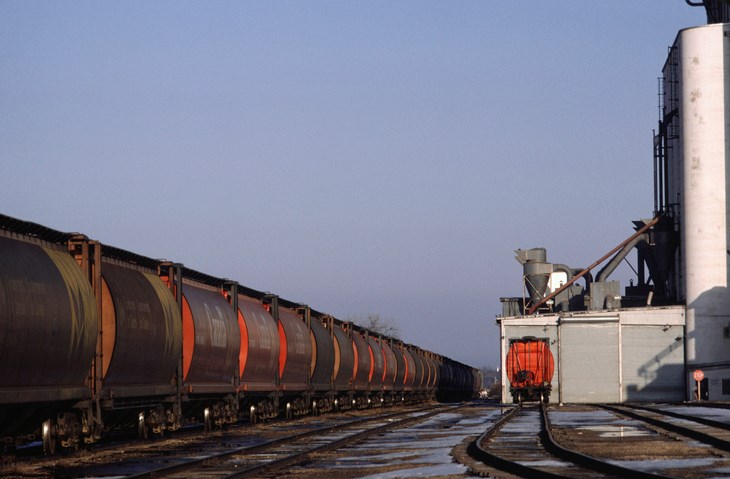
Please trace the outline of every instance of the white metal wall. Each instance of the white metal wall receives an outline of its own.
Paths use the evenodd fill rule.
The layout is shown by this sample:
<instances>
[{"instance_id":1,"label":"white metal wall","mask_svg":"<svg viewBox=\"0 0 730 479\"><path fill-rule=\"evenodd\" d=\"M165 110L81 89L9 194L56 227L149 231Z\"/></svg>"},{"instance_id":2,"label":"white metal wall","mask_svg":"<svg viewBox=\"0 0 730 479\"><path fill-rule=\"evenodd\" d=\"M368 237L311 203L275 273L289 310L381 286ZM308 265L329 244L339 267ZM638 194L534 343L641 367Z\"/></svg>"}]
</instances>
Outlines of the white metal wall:
<instances>
[{"instance_id":1,"label":"white metal wall","mask_svg":"<svg viewBox=\"0 0 730 479\"><path fill-rule=\"evenodd\" d=\"M620 402L619 373L620 369L619 352L618 315L607 323L602 317L599 322L587 321L565 322L561 325L560 344L562 390L562 401L570 403Z\"/></svg>"},{"instance_id":2,"label":"white metal wall","mask_svg":"<svg viewBox=\"0 0 730 479\"><path fill-rule=\"evenodd\" d=\"M621 324L622 366L622 399L626 401L680 401L684 399L684 367L683 328L679 325L625 325Z\"/></svg>"}]
</instances>

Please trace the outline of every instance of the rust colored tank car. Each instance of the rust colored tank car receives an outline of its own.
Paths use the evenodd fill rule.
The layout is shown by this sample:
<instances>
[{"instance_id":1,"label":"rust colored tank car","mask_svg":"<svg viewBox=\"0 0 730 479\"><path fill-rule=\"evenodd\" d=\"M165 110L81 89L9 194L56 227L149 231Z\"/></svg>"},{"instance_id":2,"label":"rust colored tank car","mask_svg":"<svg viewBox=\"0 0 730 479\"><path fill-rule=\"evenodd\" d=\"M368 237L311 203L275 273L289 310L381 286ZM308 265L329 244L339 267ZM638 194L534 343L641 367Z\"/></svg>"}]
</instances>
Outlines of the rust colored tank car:
<instances>
[{"instance_id":1,"label":"rust colored tank car","mask_svg":"<svg viewBox=\"0 0 730 479\"><path fill-rule=\"evenodd\" d=\"M279 307L278 311L280 348L279 370L280 376L280 386L283 391L301 391L306 390L309 384L312 356L312 344L309 329L297 312L287 308Z\"/></svg>"},{"instance_id":2,"label":"rust colored tank car","mask_svg":"<svg viewBox=\"0 0 730 479\"><path fill-rule=\"evenodd\" d=\"M104 261L102 268L102 370L103 398L113 398L118 402L123 398L168 395L174 393L172 380L175 374L182 349L182 326L179 321L180 313L173 295L157 275Z\"/></svg>"},{"instance_id":3,"label":"rust colored tank car","mask_svg":"<svg viewBox=\"0 0 730 479\"><path fill-rule=\"evenodd\" d=\"M438 359L431 353L429 353L429 359L428 357L430 375L429 376L429 380L427 386L429 390L435 389L438 379Z\"/></svg>"},{"instance_id":4,"label":"rust colored tank car","mask_svg":"<svg viewBox=\"0 0 730 479\"><path fill-rule=\"evenodd\" d=\"M396 379L397 367L396 357L394 352L390 345L388 340L381 338L379 342L382 349L384 359L383 388L386 391L393 391Z\"/></svg>"},{"instance_id":5,"label":"rust colored tank car","mask_svg":"<svg viewBox=\"0 0 730 479\"><path fill-rule=\"evenodd\" d=\"M400 392L404 391L405 381L406 381L407 365L406 358L401 344L399 343L393 342L391 347L395 357L396 367L396 372L394 384L394 390Z\"/></svg>"},{"instance_id":6,"label":"rust colored tank car","mask_svg":"<svg viewBox=\"0 0 730 479\"><path fill-rule=\"evenodd\" d=\"M259 392L267 394L277 389L276 381L278 374L280 349L279 336L277 323L259 300L245 296L239 295L238 300L239 313L243 318L244 326L242 336L242 343L239 361L239 369L242 370L240 388L248 395Z\"/></svg>"},{"instance_id":7,"label":"rust colored tank car","mask_svg":"<svg viewBox=\"0 0 730 479\"><path fill-rule=\"evenodd\" d=\"M48 417L52 417L69 404L90 396L90 391L85 384L94 354L98 332L96 303L91 286L69 254L53 245L28 242L7 237L0 237L0 438L8 434L22 435L32 433Z\"/></svg>"},{"instance_id":8,"label":"rust colored tank car","mask_svg":"<svg viewBox=\"0 0 730 479\"><path fill-rule=\"evenodd\" d=\"M355 366L353 378L353 389L356 391L364 391L368 389L368 383L370 375L371 367L370 351L367 343L363 335L357 331L353 331L352 337L355 355Z\"/></svg>"},{"instance_id":9,"label":"rust colored tank car","mask_svg":"<svg viewBox=\"0 0 730 479\"><path fill-rule=\"evenodd\" d=\"M554 359L549 347L549 338L524 337L517 339L511 339L506 361L507 376L510 382L510 390L514 402L531 401L537 400L547 402L549 397L554 369Z\"/></svg>"},{"instance_id":10,"label":"rust colored tank car","mask_svg":"<svg viewBox=\"0 0 730 479\"><path fill-rule=\"evenodd\" d=\"M435 369L435 363L431 353L424 350L424 361L427 367L427 371L425 375L424 382L424 387L428 390L432 389L432 386L437 376Z\"/></svg>"},{"instance_id":11,"label":"rust colored tank car","mask_svg":"<svg viewBox=\"0 0 730 479\"><path fill-rule=\"evenodd\" d=\"M368 341L368 349L371 367L370 366L369 380L370 390L377 393L381 391L383 383L384 366L384 359L382 349L376 337L372 336L369 336Z\"/></svg>"},{"instance_id":12,"label":"rust colored tank car","mask_svg":"<svg viewBox=\"0 0 730 479\"><path fill-rule=\"evenodd\" d=\"M183 378L186 391L193 394L226 393L234 391L234 378L239 374L238 365L241 343L241 337L237 316L230 305L219 291L201 284L185 281L183 285L183 307L182 312L183 334Z\"/></svg>"},{"instance_id":13,"label":"rust colored tank car","mask_svg":"<svg viewBox=\"0 0 730 479\"><path fill-rule=\"evenodd\" d=\"M335 362L333 374L334 378L334 389L337 391L350 391L352 387L352 383L356 366L355 346L348 332L343 329L342 325L336 325L333 329L334 334L335 352Z\"/></svg>"},{"instance_id":14,"label":"rust colored tank car","mask_svg":"<svg viewBox=\"0 0 730 479\"><path fill-rule=\"evenodd\" d=\"M415 391L422 391L424 383L424 375L425 371L423 358L420 350L415 347L411 347L411 353L414 361L415 369L415 375L414 382L413 386Z\"/></svg>"},{"instance_id":15,"label":"rust colored tank car","mask_svg":"<svg viewBox=\"0 0 730 479\"><path fill-rule=\"evenodd\" d=\"M180 310L172 293L156 273L140 266L107 259L101 262L100 294L101 298L101 339L97 354L93 376L96 386L97 397L105 401L106 406L95 421L89 421L88 428L95 431L91 435L98 436L105 424L137 424L138 433L145 438L150 431L160 432L164 429L174 430L180 427L180 420L172 412L168 398L175 396L176 388L174 381L182 351L182 325L180 321Z\"/></svg>"},{"instance_id":16,"label":"rust colored tank car","mask_svg":"<svg viewBox=\"0 0 730 479\"><path fill-rule=\"evenodd\" d=\"M333 373L335 361L335 350L334 339L331 324L331 318L323 320L313 316L310 320L311 325L313 349L311 365L311 382L312 388L316 391L327 391L331 390Z\"/></svg>"},{"instance_id":17,"label":"rust colored tank car","mask_svg":"<svg viewBox=\"0 0 730 479\"><path fill-rule=\"evenodd\" d=\"M403 345L402 350L405 358L406 364L406 374L404 380L404 390L410 392L414 390L416 378L416 365L414 357L409 347Z\"/></svg>"}]
</instances>

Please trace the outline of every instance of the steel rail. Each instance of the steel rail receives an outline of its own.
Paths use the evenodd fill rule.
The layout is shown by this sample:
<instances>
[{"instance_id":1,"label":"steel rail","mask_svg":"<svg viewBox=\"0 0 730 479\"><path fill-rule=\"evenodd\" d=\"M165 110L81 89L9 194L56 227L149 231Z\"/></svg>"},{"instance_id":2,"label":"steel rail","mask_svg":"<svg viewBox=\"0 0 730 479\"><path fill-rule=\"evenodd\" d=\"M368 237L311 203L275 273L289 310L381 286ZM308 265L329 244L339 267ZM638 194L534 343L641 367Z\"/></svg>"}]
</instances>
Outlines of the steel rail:
<instances>
[{"instance_id":1,"label":"steel rail","mask_svg":"<svg viewBox=\"0 0 730 479\"><path fill-rule=\"evenodd\" d=\"M269 473L286 467L300 464L309 460L312 455L321 452L331 450L335 450L345 445L351 444L392 429L403 427L410 424L421 421L446 411L452 411L466 406L460 405L454 407L441 409L427 413L423 415L403 419L399 421L382 425L324 444L299 452L289 455L283 458L256 465L243 469L237 471L230 475L224 477L223 479L240 479L248 477L259 477L263 473Z\"/></svg>"},{"instance_id":2,"label":"steel rail","mask_svg":"<svg viewBox=\"0 0 730 479\"><path fill-rule=\"evenodd\" d=\"M491 438L509 421L520 413L522 409L522 404L515 407L496 422L493 426L480 436L467 447L467 451L470 456L494 468L529 479L565 479L566 476L551 473L517 463L503 458L490 452L481 445Z\"/></svg>"},{"instance_id":3,"label":"steel rail","mask_svg":"<svg viewBox=\"0 0 730 479\"><path fill-rule=\"evenodd\" d=\"M730 441L724 440L710 434L699 431L683 426L643 415L639 413L626 409L645 409L649 412L677 418L683 419L700 424L707 425L693 416L686 416L682 417L678 413L672 414L660 410L654 411L650 409L637 406L625 405L619 406L601 405L602 408L631 418L651 424L655 426L690 438L712 446L723 451L730 452ZM730 426L726 424L720 429L730 430Z\"/></svg>"},{"instance_id":4,"label":"steel rail","mask_svg":"<svg viewBox=\"0 0 730 479\"><path fill-rule=\"evenodd\" d=\"M702 424L707 426L730 431L730 423L727 423L719 421L701 417L689 415L671 411L667 411L654 407L639 405L629 405L629 407L665 415L672 417Z\"/></svg>"},{"instance_id":5,"label":"steel rail","mask_svg":"<svg viewBox=\"0 0 730 479\"><path fill-rule=\"evenodd\" d=\"M659 474L641 471L617 465L595 457L586 455L577 451L561 446L554 438L551 431L552 427L549 417L546 404L540 404L540 410L543 426L541 431L542 435L542 439L545 449L552 454L563 459L574 463L586 468L628 479L675 479L670 476Z\"/></svg>"},{"instance_id":6,"label":"steel rail","mask_svg":"<svg viewBox=\"0 0 730 479\"><path fill-rule=\"evenodd\" d=\"M601 459L583 454L560 445L555 440L551 432L551 425L545 404L540 404L540 410L541 420L540 439L545 451L556 457L586 469L594 471L603 477L607 475L629 479L675 479L664 475L639 471L616 465ZM491 453L481 446L483 442L495 435L498 430L521 409L516 409L501 419L491 428L468 446L467 450L470 456L488 465L511 474L531 479L533 478L562 479L573 477L569 472L562 474L553 473L508 460Z\"/></svg>"},{"instance_id":7,"label":"steel rail","mask_svg":"<svg viewBox=\"0 0 730 479\"><path fill-rule=\"evenodd\" d=\"M259 444L239 447L198 458L164 466L124 477L128 479L134 479L157 478L176 473L210 461L223 460L231 456L244 453L255 453L276 446L301 439L326 434L350 427L401 416L415 411L401 411L395 413L359 419L340 424L320 428L263 442ZM418 416L413 419L419 419L429 415L437 414L451 408L437 405L438 410Z\"/></svg>"}]
</instances>

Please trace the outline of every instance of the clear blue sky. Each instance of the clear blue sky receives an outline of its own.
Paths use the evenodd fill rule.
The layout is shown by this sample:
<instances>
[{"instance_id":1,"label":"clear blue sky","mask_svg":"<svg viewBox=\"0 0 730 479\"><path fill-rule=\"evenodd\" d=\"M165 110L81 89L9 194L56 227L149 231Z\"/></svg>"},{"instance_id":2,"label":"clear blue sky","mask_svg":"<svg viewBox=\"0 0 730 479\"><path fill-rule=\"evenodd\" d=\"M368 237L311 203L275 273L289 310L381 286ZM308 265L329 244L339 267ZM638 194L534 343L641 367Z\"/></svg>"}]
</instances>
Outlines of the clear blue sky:
<instances>
[{"instance_id":1,"label":"clear blue sky","mask_svg":"<svg viewBox=\"0 0 730 479\"><path fill-rule=\"evenodd\" d=\"M500 310L499 297L521 295L520 266L513 258L513 249L546 246L549 260L577 267L588 265L632 233L631 220L652 215L652 133L657 123L657 78L678 29L705 23L704 10L687 6L683 0L539 1L338 1L61 2L0 1L0 212L62 230L82 232L99 241L156 258L164 257L212 275L233 278L250 287L270 291L340 317L378 313L398 324L404 339L476 366L499 364L498 331L493 319Z\"/></svg>"}]
</instances>

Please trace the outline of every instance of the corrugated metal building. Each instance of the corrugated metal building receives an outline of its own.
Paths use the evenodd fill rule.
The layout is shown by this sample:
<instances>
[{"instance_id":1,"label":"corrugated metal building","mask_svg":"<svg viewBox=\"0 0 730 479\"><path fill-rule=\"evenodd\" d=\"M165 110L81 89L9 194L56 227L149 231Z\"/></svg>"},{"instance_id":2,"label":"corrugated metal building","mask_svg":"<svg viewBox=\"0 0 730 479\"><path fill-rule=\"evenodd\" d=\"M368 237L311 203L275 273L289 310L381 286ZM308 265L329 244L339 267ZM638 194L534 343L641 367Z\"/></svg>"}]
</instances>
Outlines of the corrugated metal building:
<instances>
[{"instance_id":1,"label":"corrugated metal building","mask_svg":"<svg viewBox=\"0 0 730 479\"><path fill-rule=\"evenodd\" d=\"M550 347L554 357L556 372L552 382L551 402L578 403L641 401L662 401L683 400L685 395L684 345L685 308L681 306L668 306L596 311L563 312L533 316L504 316L497 319L501 333L501 357L505 358L511 339L531 336L550 339ZM502 402L512 402L504 363L502 367Z\"/></svg>"}]
</instances>

